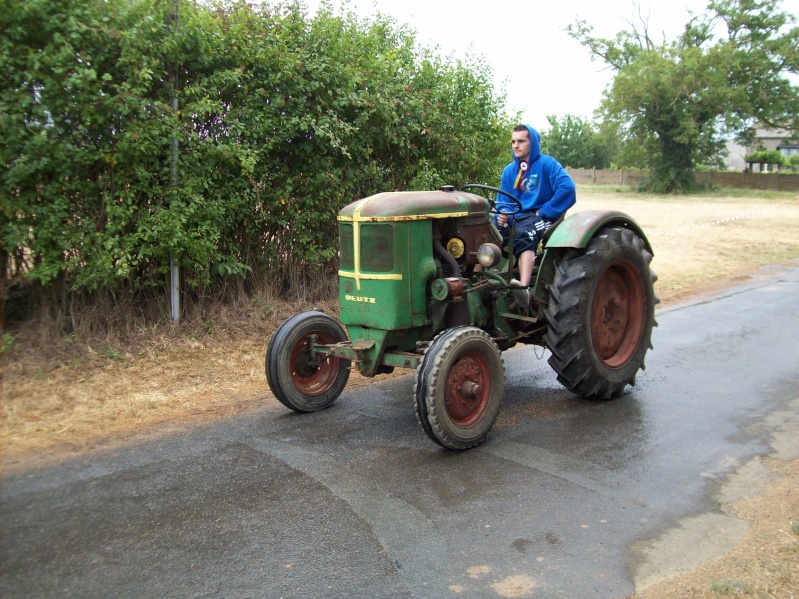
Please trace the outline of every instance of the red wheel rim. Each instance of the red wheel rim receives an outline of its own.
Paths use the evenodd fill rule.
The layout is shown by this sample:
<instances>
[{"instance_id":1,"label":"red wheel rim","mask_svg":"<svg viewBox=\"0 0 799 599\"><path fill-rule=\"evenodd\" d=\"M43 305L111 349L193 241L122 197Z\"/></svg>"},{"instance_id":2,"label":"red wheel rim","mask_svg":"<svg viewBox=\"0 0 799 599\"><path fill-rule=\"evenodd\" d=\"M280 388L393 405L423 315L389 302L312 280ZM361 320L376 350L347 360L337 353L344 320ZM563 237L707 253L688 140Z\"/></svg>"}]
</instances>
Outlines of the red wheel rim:
<instances>
[{"instance_id":1,"label":"red wheel rim","mask_svg":"<svg viewBox=\"0 0 799 599\"><path fill-rule=\"evenodd\" d=\"M607 367L616 369L624 366L635 354L645 327L646 311L646 294L642 278L633 265L627 262L620 262L614 264L604 272L598 283L593 299L591 311L591 333L593 345L597 355Z\"/></svg>"},{"instance_id":2,"label":"red wheel rim","mask_svg":"<svg viewBox=\"0 0 799 599\"><path fill-rule=\"evenodd\" d=\"M303 395L313 397L321 395L331 388L338 376L340 363L339 358L328 356L313 356L310 349L311 343L310 334L299 340L292 349L289 366L293 385ZM331 336L321 332L315 332L317 345L332 344L336 342Z\"/></svg>"},{"instance_id":3,"label":"red wheel rim","mask_svg":"<svg viewBox=\"0 0 799 599\"><path fill-rule=\"evenodd\" d=\"M444 392L445 407L448 416L454 424L460 427L468 427L479 421L484 414L490 402L491 388L490 368L483 356L476 352L470 352L459 357L447 373Z\"/></svg>"}]
</instances>

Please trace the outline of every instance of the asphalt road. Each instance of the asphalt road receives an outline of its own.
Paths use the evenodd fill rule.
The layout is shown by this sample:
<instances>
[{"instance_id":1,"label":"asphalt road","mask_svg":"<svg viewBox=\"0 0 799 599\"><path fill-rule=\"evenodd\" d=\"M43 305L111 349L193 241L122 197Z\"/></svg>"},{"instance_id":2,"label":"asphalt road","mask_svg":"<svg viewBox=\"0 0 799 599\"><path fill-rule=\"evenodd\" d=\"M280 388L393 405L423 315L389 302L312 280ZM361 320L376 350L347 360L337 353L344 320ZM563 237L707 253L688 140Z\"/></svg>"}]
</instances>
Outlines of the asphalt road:
<instances>
[{"instance_id":1,"label":"asphalt road","mask_svg":"<svg viewBox=\"0 0 799 599\"><path fill-rule=\"evenodd\" d=\"M578 399L559 386L540 348L520 347L504 353L507 375L506 399L492 434L481 448L459 453L442 450L427 439L413 415L411 374L346 391L334 408L315 414L297 416L271 402L263 409L201 427L179 429L32 471L13 471L2 480L0 597L262 597L266 598L375 597L622 597L678 567L689 555L723 550L741 536L744 526L718 509L724 492L757 455L775 452L774 439L796 439L799 390L799 267L702 302L660 311L646 370L626 396L606 403ZM763 481L752 470L740 487L753 488ZM781 448L784 459L796 457L790 442Z\"/></svg>"}]
</instances>

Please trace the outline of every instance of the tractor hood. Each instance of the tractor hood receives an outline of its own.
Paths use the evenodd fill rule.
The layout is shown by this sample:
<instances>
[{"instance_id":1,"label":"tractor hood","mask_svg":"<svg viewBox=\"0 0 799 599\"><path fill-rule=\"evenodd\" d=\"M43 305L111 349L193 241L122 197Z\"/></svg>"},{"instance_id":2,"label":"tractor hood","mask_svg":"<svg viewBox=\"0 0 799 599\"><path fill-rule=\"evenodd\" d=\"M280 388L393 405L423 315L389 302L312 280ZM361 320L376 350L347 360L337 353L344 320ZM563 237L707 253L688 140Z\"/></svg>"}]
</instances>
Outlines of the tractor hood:
<instances>
[{"instance_id":1,"label":"tractor hood","mask_svg":"<svg viewBox=\"0 0 799 599\"><path fill-rule=\"evenodd\" d=\"M343 208L339 213L338 221L394 221L460 217L487 213L489 205L487 199L474 194L457 191L425 191L421 192L389 192L377 194L354 202Z\"/></svg>"}]
</instances>

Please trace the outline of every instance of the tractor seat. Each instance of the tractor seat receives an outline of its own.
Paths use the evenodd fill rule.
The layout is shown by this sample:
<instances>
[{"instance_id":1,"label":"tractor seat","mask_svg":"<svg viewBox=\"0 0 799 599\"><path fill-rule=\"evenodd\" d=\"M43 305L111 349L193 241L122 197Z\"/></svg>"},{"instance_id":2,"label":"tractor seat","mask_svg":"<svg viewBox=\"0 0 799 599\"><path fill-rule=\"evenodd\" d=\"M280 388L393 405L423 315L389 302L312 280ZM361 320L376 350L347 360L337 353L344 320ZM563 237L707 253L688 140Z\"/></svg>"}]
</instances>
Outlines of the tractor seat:
<instances>
[{"instance_id":1,"label":"tractor seat","mask_svg":"<svg viewBox=\"0 0 799 599\"><path fill-rule=\"evenodd\" d=\"M536 249L534 256L534 277L542 258L544 249L548 240L554 231L565 219L565 213L551 225L544 234L541 241Z\"/></svg>"},{"instance_id":2,"label":"tractor seat","mask_svg":"<svg viewBox=\"0 0 799 599\"><path fill-rule=\"evenodd\" d=\"M564 221L565 217L565 212L560 218L555 221L543 235L541 243L541 247L545 247L547 242L549 238L557 227Z\"/></svg>"}]
</instances>

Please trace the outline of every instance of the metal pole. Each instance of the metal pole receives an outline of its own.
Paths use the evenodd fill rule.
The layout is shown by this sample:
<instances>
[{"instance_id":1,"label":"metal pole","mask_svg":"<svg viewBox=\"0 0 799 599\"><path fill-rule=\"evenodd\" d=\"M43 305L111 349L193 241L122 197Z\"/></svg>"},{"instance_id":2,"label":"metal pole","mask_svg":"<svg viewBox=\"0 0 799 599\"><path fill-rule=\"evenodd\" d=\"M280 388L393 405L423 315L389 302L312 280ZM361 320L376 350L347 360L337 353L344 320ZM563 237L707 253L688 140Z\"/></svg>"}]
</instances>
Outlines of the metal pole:
<instances>
[{"instance_id":1,"label":"metal pole","mask_svg":"<svg viewBox=\"0 0 799 599\"><path fill-rule=\"evenodd\" d=\"M174 257L170 259L170 280L171 302L171 315L172 319L176 324L179 320L180 314L179 280L179 267L175 258Z\"/></svg>"},{"instance_id":2,"label":"metal pole","mask_svg":"<svg viewBox=\"0 0 799 599\"><path fill-rule=\"evenodd\" d=\"M180 312L179 278L180 278L179 263L174 255L170 257L170 283L171 317L174 323L179 322ZM179 148L179 143L176 131L170 139L171 185L174 194L178 183L178 171L177 167ZM178 84L179 84L177 63L173 64L174 72L174 81L172 99L172 107L176 115L178 111ZM179 17L179 0L176 0L175 5L174 25L173 34L177 34Z\"/></svg>"}]
</instances>

